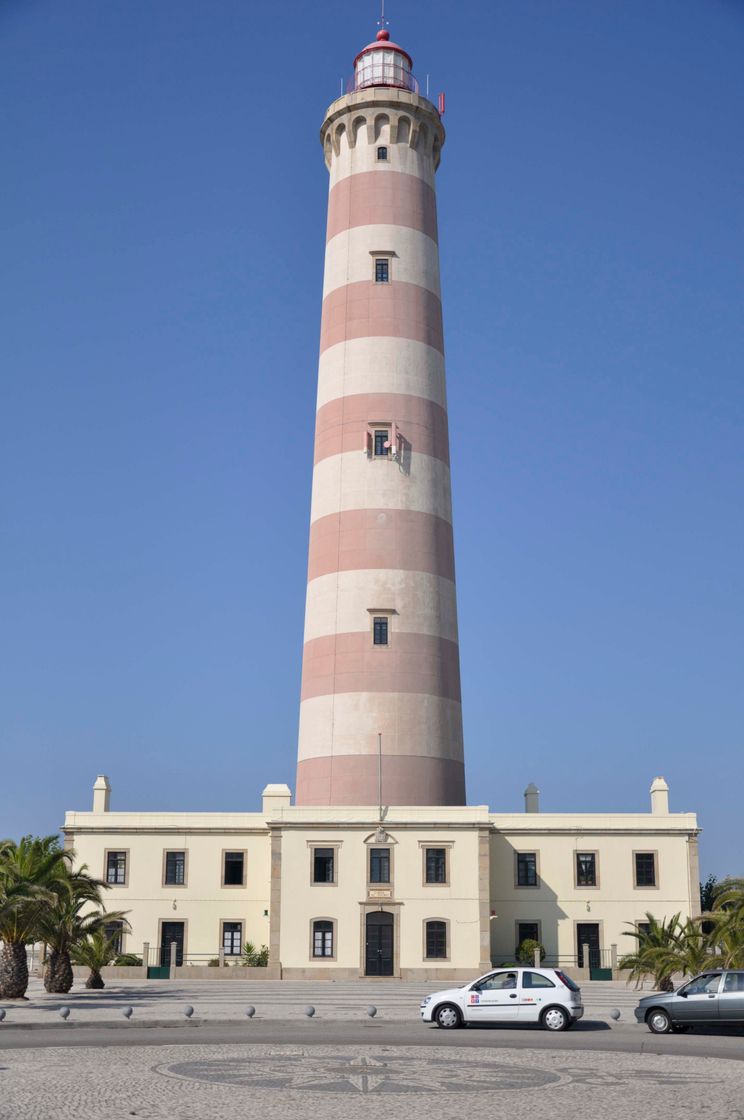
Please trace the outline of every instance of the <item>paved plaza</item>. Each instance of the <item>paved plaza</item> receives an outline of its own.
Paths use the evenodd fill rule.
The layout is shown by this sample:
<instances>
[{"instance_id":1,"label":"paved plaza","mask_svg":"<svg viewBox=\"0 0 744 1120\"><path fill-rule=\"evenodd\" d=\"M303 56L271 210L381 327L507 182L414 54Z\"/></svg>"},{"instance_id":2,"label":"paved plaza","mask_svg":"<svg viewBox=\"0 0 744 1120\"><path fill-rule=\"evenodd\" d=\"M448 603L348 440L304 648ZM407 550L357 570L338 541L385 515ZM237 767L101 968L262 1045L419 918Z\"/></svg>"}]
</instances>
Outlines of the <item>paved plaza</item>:
<instances>
[{"instance_id":1,"label":"paved plaza","mask_svg":"<svg viewBox=\"0 0 744 1120\"><path fill-rule=\"evenodd\" d=\"M145 982L113 985L100 992L88 992L78 984L67 997L49 996L34 979L27 1003L3 1004L7 1017L0 1027L0 1120L124 1120L130 1116L160 1120L285 1119L289 1108L301 1116L345 1119L429 1117L434 1110L466 1111L469 1117L552 1118L558 1113L591 1120L652 1115L713 1120L744 1120L744 1039L739 1032L654 1037L633 1021L637 993L618 983L584 985L587 1018L573 1030L557 1036L531 1029L490 1028L445 1033L418 1022L419 997L438 985L373 982L343 983L241 982ZM72 1009L67 1024L58 1015L61 1005ZM369 1003L379 1008L374 1020L365 1014ZM194 1020L186 1022L184 1007L194 1006ZM317 1015L309 1021L303 1012L310 1003ZM244 1013L249 1004L257 1009L250 1022ZM130 1022L121 1013L128 1006L135 1009ZM613 1007L621 1012L619 1022L609 1015Z\"/></svg>"},{"instance_id":2,"label":"paved plaza","mask_svg":"<svg viewBox=\"0 0 744 1120\"><path fill-rule=\"evenodd\" d=\"M554 1118L557 1114L594 1120L601 1116L617 1120L651 1114L658 1117L744 1119L741 1063L717 1059L537 1050L501 1050L497 1044L484 1051L454 1046L426 1048L346 1045L298 1047L256 1044L217 1046L194 1045L0 1050L0 1120L123 1120L132 1116L158 1120L229 1120L235 1117L285 1120L289 1110L304 1118L400 1120L456 1110L473 1118Z\"/></svg>"}]
</instances>

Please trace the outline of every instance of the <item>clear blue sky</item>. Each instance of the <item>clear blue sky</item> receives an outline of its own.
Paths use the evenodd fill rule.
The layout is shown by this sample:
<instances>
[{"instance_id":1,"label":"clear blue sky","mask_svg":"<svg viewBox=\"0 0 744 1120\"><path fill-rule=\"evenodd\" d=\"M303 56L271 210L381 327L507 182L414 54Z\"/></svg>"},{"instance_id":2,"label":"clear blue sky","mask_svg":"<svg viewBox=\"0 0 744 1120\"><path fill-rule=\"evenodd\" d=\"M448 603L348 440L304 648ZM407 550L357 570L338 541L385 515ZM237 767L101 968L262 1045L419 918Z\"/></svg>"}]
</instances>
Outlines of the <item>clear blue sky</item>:
<instances>
[{"instance_id":1,"label":"clear blue sky","mask_svg":"<svg viewBox=\"0 0 744 1120\"><path fill-rule=\"evenodd\" d=\"M266 781L294 781L327 177L317 136L323 113L376 24L375 0L259 3L242 0L4 0L0 5L0 218L2 441L0 834L55 830L67 808L88 808L95 773L110 774L116 809L253 810ZM469 800L518 811L526 783L538 782L545 810L646 810L652 777L666 775L674 808L701 814L703 871L740 872L744 709L744 401L743 222L744 4L735 0L495 0L455 5L438 0L388 0L393 36L413 54L417 73L447 93L447 141L438 180L449 387Z\"/></svg>"}]
</instances>

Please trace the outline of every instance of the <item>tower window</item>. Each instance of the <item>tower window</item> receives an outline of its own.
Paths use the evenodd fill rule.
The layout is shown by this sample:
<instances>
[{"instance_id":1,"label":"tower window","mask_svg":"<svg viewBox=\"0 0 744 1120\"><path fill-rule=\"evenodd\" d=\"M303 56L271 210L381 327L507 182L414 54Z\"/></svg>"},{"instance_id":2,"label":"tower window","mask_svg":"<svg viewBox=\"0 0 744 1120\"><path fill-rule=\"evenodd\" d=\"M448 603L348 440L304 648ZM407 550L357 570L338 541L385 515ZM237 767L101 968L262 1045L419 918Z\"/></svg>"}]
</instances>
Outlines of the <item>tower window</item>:
<instances>
[{"instance_id":1,"label":"tower window","mask_svg":"<svg viewBox=\"0 0 744 1120\"><path fill-rule=\"evenodd\" d=\"M387 429L375 429L374 434L374 453L375 457L388 457L390 436Z\"/></svg>"},{"instance_id":2,"label":"tower window","mask_svg":"<svg viewBox=\"0 0 744 1120\"><path fill-rule=\"evenodd\" d=\"M389 259L385 258L375 258L375 283L388 283L390 278L389 271Z\"/></svg>"},{"instance_id":3,"label":"tower window","mask_svg":"<svg viewBox=\"0 0 744 1120\"><path fill-rule=\"evenodd\" d=\"M389 621L387 617L383 616L375 616L373 620L373 644L376 646L387 646L389 643Z\"/></svg>"},{"instance_id":4,"label":"tower window","mask_svg":"<svg viewBox=\"0 0 744 1120\"><path fill-rule=\"evenodd\" d=\"M377 161L387 161L388 157L388 148L385 146L379 146L377 149Z\"/></svg>"}]
</instances>

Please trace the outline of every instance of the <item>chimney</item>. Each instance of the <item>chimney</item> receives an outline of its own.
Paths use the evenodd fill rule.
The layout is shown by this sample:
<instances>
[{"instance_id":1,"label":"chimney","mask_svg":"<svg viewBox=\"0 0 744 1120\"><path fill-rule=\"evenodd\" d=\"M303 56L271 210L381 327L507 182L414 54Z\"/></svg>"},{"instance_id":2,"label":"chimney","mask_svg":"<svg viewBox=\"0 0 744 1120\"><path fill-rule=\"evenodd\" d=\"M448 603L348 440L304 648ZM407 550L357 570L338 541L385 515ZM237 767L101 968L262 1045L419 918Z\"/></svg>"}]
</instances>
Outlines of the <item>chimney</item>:
<instances>
[{"instance_id":1,"label":"chimney","mask_svg":"<svg viewBox=\"0 0 744 1120\"><path fill-rule=\"evenodd\" d=\"M264 789L262 793L262 810L265 816L272 816L280 812L285 808L289 807L291 802L291 791L287 784L268 784Z\"/></svg>"},{"instance_id":2,"label":"chimney","mask_svg":"<svg viewBox=\"0 0 744 1120\"><path fill-rule=\"evenodd\" d=\"M109 812L110 806L110 798L111 788L107 776L103 775L98 775L93 787L93 802L92 811L95 813Z\"/></svg>"},{"instance_id":3,"label":"chimney","mask_svg":"<svg viewBox=\"0 0 744 1120\"><path fill-rule=\"evenodd\" d=\"M651 813L654 815L669 815L669 787L664 778L660 776L655 778L650 788L651 802Z\"/></svg>"},{"instance_id":4,"label":"chimney","mask_svg":"<svg viewBox=\"0 0 744 1120\"><path fill-rule=\"evenodd\" d=\"M539 796L540 792L538 788L534 783L530 783L524 791L525 809L525 813L539 813Z\"/></svg>"}]
</instances>

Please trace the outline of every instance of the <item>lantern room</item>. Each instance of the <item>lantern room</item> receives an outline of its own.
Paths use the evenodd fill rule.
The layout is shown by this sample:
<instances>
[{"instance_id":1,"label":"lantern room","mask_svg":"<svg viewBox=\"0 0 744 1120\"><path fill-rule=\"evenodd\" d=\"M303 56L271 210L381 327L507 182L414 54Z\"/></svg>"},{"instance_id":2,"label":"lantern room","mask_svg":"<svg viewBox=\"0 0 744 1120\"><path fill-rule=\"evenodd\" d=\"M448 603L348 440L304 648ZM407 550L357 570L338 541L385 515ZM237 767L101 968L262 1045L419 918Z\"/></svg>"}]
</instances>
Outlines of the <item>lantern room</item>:
<instances>
[{"instance_id":1,"label":"lantern room","mask_svg":"<svg viewBox=\"0 0 744 1120\"><path fill-rule=\"evenodd\" d=\"M412 59L404 49L390 41L390 33L384 29L377 33L376 40L364 48L357 56L354 63L354 89L358 90L374 86L393 87L418 92L418 84L412 73Z\"/></svg>"}]
</instances>

